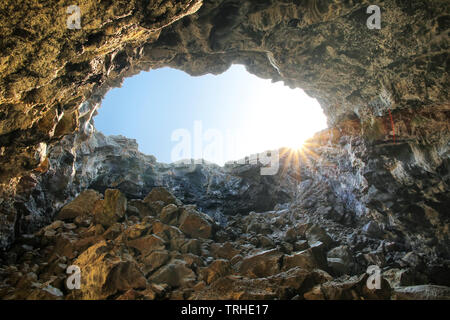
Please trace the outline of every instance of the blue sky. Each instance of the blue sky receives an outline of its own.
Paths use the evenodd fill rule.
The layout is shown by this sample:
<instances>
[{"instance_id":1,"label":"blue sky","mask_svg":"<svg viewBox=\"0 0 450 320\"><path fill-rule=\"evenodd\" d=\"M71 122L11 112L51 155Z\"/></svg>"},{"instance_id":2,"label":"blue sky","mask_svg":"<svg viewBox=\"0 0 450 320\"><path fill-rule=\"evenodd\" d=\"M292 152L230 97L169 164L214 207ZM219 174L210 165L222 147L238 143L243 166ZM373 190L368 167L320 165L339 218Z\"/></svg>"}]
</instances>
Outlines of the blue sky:
<instances>
[{"instance_id":1,"label":"blue sky","mask_svg":"<svg viewBox=\"0 0 450 320\"><path fill-rule=\"evenodd\" d=\"M202 158L222 165L226 161L235 160L250 154L284 146L296 147L315 132L326 128L326 120L316 100L308 97L301 89L291 90L280 82L276 83L262 79L248 73L243 66L233 65L228 71L218 76L210 75L192 77L179 70L164 68L141 73L125 80L121 88L116 88L108 92L95 119L96 129L107 135L120 134L137 140L141 152L154 155L161 162L171 162L184 158Z\"/></svg>"}]
</instances>

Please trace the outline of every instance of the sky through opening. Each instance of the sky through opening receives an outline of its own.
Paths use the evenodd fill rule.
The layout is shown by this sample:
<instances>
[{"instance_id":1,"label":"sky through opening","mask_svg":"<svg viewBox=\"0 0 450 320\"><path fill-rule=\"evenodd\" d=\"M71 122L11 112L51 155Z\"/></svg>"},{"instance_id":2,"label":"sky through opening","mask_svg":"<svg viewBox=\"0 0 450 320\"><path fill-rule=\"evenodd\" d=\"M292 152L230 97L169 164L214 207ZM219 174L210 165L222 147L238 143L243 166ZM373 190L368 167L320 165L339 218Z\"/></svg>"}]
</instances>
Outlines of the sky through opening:
<instances>
[{"instance_id":1,"label":"sky through opening","mask_svg":"<svg viewBox=\"0 0 450 320\"><path fill-rule=\"evenodd\" d=\"M125 79L122 88L116 88L108 92L95 119L96 129L107 135L121 135L137 140L141 152L156 156L158 161L168 163L187 158L201 158L222 165L226 162L240 159L248 155L282 147L301 148L303 141L327 127L326 119L318 102L299 89L290 89L281 82L273 83L269 80L261 79L247 72L244 66L234 64L229 70L218 76L210 75L192 77L181 71L165 68L143 72L133 77Z\"/></svg>"}]
</instances>

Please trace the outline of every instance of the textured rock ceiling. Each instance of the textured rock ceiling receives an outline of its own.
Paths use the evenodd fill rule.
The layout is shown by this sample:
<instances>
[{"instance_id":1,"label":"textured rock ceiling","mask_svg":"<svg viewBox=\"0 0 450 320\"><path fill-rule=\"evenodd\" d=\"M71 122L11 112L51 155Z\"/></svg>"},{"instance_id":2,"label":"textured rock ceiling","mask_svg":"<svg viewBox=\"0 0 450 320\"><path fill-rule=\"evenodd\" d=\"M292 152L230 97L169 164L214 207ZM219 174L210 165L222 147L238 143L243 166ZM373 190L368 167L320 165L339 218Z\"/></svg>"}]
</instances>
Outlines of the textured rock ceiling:
<instances>
[{"instance_id":1,"label":"textured rock ceiling","mask_svg":"<svg viewBox=\"0 0 450 320\"><path fill-rule=\"evenodd\" d=\"M67 29L67 8L73 1L3 0L0 4L0 69L1 73L0 96L0 182L7 186L13 186L20 176L32 170L45 170L47 146L78 129L79 116L86 114L78 109L83 101L99 102L109 88L120 85L123 79L144 70L168 66L183 70L193 75L224 72L232 63L244 63L250 73L277 81L282 80L291 87L300 87L320 102L333 127L346 119L360 119L361 124L372 123L375 117L384 117L389 110L418 109L433 108L446 112L448 108L448 47L450 3L446 0L420 1L391 0L376 2L382 9L382 29L372 31L365 25L369 15L365 12L371 1L312 0L272 1L185 0L181 1L116 0L112 1L78 0L82 15L80 31Z\"/></svg>"}]
</instances>

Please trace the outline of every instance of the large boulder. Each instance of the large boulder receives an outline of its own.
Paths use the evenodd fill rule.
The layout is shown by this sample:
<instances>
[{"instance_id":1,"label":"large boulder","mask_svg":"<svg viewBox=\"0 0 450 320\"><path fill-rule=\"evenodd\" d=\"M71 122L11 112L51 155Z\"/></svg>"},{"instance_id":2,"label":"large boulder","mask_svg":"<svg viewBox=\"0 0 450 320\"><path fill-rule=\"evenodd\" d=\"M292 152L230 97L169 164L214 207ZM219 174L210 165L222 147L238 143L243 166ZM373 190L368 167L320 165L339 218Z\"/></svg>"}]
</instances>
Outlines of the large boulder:
<instances>
[{"instance_id":1,"label":"large boulder","mask_svg":"<svg viewBox=\"0 0 450 320\"><path fill-rule=\"evenodd\" d=\"M125 243L130 247L137 249L140 253L140 254L145 256L149 254L154 251L160 250L164 250L165 248L165 241L159 237L155 235L148 235L143 237L129 241Z\"/></svg>"},{"instance_id":2,"label":"large boulder","mask_svg":"<svg viewBox=\"0 0 450 320\"><path fill-rule=\"evenodd\" d=\"M209 284L218 279L227 275L231 272L231 265L229 261L224 259L219 259L214 261L213 261L208 267L204 269L203 273L205 282Z\"/></svg>"},{"instance_id":3,"label":"large boulder","mask_svg":"<svg viewBox=\"0 0 450 320\"><path fill-rule=\"evenodd\" d=\"M235 256L240 253L240 251L234 247L232 243L230 242L226 242L222 244L215 243L211 244L210 249L210 251L213 256L218 258L230 260Z\"/></svg>"},{"instance_id":4,"label":"large boulder","mask_svg":"<svg viewBox=\"0 0 450 320\"><path fill-rule=\"evenodd\" d=\"M149 280L156 284L167 284L174 288L184 286L188 286L194 283L196 279L196 275L191 269L187 267L186 262L181 260L173 260L168 264L162 267L151 276Z\"/></svg>"},{"instance_id":5,"label":"large boulder","mask_svg":"<svg viewBox=\"0 0 450 320\"><path fill-rule=\"evenodd\" d=\"M156 270L163 265L170 259L170 255L168 251L163 250L161 251L154 251L145 257L140 260L143 265L142 269L145 274L146 275L147 275Z\"/></svg>"},{"instance_id":6,"label":"large boulder","mask_svg":"<svg viewBox=\"0 0 450 320\"><path fill-rule=\"evenodd\" d=\"M239 268L239 273L245 276L252 278L259 278L271 276L280 272L280 262L283 254L276 249L272 249L255 254L244 258Z\"/></svg>"},{"instance_id":7,"label":"large boulder","mask_svg":"<svg viewBox=\"0 0 450 320\"><path fill-rule=\"evenodd\" d=\"M95 205L94 210L94 218L96 222L102 224L106 228L111 226L124 216L127 208L127 200L125 196L118 190L114 189L106 189L104 200L98 200Z\"/></svg>"},{"instance_id":8,"label":"large boulder","mask_svg":"<svg viewBox=\"0 0 450 320\"><path fill-rule=\"evenodd\" d=\"M180 216L179 221L179 228L182 232L191 237L196 238L202 238L206 239L212 236L214 222L209 216L198 211L190 207L184 209Z\"/></svg>"},{"instance_id":9,"label":"large boulder","mask_svg":"<svg viewBox=\"0 0 450 320\"><path fill-rule=\"evenodd\" d=\"M177 204L178 202L175 196L171 193L165 188L161 187L156 187L151 190L151 192L143 199L144 203L149 203L158 201L162 201L165 205L172 204Z\"/></svg>"},{"instance_id":10,"label":"large boulder","mask_svg":"<svg viewBox=\"0 0 450 320\"><path fill-rule=\"evenodd\" d=\"M162 222L168 224L175 225L178 223L178 219L180 214L180 210L178 208L175 204L170 204L166 206L161 210L161 212L159 218Z\"/></svg>"},{"instance_id":11,"label":"large boulder","mask_svg":"<svg viewBox=\"0 0 450 320\"><path fill-rule=\"evenodd\" d=\"M102 198L102 195L96 191L88 189L82 192L72 201L63 207L57 215L56 218L60 220L70 220L74 219L78 216L87 216L91 214L94 208L95 203Z\"/></svg>"},{"instance_id":12,"label":"large boulder","mask_svg":"<svg viewBox=\"0 0 450 320\"><path fill-rule=\"evenodd\" d=\"M75 260L74 264L80 268L81 272L81 289L77 293L81 299L105 299L121 291L125 291L131 289L145 289L147 285L147 281L138 268L135 262L126 260L117 255L111 243L102 241L89 248L84 252Z\"/></svg>"},{"instance_id":13,"label":"large boulder","mask_svg":"<svg viewBox=\"0 0 450 320\"><path fill-rule=\"evenodd\" d=\"M130 206L131 206L137 209L139 213L140 217L145 218L143 217L149 216L153 216L156 214L155 213L152 209L147 203L142 200L138 199L133 199L128 202Z\"/></svg>"}]
</instances>

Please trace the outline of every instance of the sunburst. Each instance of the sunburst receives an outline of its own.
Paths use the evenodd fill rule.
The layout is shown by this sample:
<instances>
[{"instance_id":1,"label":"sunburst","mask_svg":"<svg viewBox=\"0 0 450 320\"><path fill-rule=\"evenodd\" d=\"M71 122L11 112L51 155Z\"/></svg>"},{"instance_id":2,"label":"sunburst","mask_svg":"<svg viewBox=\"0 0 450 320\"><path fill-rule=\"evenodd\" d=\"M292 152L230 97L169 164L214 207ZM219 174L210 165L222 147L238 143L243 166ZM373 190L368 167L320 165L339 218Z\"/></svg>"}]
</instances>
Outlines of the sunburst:
<instances>
[{"instance_id":1,"label":"sunburst","mask_svg":"<svg viewBox=\"0 0 450 320\"><path fill-rule=\"evenodd\" d=\"M287 174L289 169L293 171L292 173L299 181L301 177L300 175L302 166L306 167L312 170L315 170L316 165L320 157L313 149L319 145L311 140L307 140L301 144L301 147L293 148L282 148L280 151L280 158L282 170L281 174L282 176Z\"/></svg>"}]
</instances>

